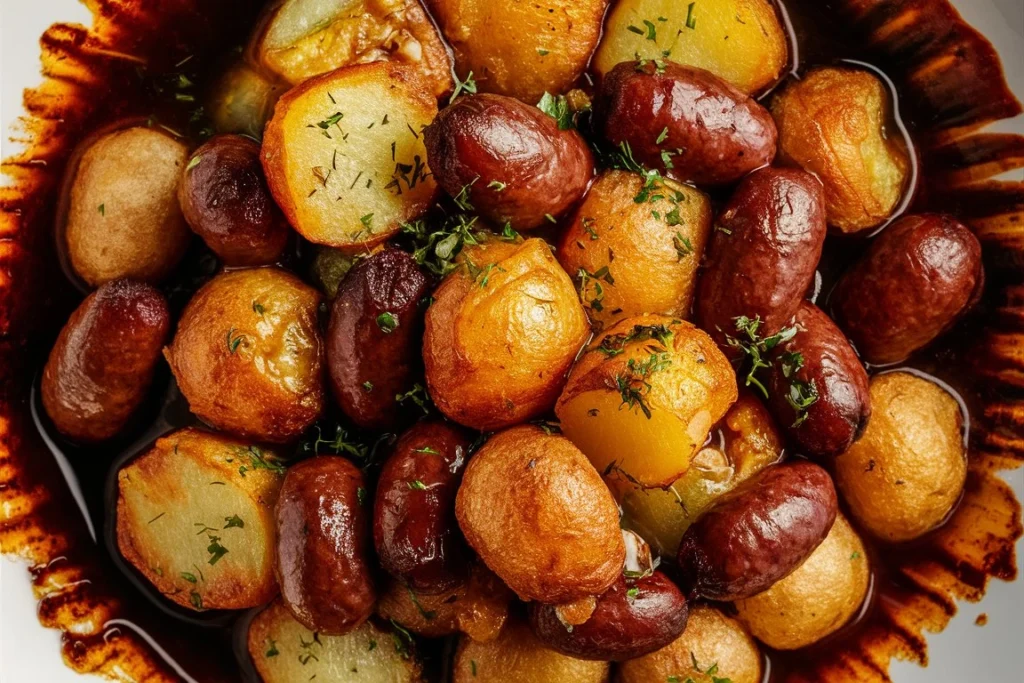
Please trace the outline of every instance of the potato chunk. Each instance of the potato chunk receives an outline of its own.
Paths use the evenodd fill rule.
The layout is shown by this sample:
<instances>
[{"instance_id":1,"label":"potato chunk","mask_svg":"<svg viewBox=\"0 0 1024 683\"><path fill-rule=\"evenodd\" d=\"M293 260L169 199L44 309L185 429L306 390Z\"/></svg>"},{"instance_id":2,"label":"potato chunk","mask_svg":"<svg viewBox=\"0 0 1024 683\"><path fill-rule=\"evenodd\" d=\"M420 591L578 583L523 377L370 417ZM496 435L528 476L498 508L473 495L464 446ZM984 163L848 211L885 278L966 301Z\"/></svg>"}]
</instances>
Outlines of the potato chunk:
<instances>
[{"instance_id":1,"label":"potato chunk","mask_svg":"<svg viewBox=\"0 0 1024 683\"><path fill-rule=\"evenodd\" d=\"M257 671L264 683L293 683L300 681L379 683L417 683L421 681L419 664L409 653L402 636L381 629L369 622L364 623L352 632L339 636L330 636L314 633L297 622L280 600L276 600L252 619L247 636L247 648Z\"/></svg>"},{"instance_id":2,"label":"potato chunk","mask_svg":"<svg viewBox=\"0 0 1024 683\"><path fill-rule=\"evenodd\" d=\"M252 445L189 427L158 439L153 448L121 469L118 474L117 541L121 554L161 593L179 605L198 611L209 609L242 609L257 606L272 598L278 589L273 572L275 537L273 513L285 469L275 454Z\"/></svg>"},{"instance_id":3,"label":"potato chunk","mask_svg":"<svg viewBox=\"0 0 1024 683\"><path fill-rule=\"evenodd\" d=\"M717 0L713 2L691 2L687 0L619 0L609 15L602 40L593 61L594 68L602 77L619 63L636 59L657 60L666 59L677 63L706 69L748 94L759 93L776 82L788 63L788 40L771 0Z\"/></svg>"},{"instance_id":4,"label":"potato chunk","mask_svg":"<svg viewBox=\"0 0 1024 683\"><path fill-rule=\"evenodd\" d=\"M737 397L736 377L731 365L708 335L691 324L668 316L646 315L622 320L594 339L574 367L555 409L567 437L585 453L600 473L617 471L645 486L669 486L689 468L691 460L705 442L713 425L724 416Z\"/></svg>"},{"instance_id":5,"label":"potato chunk","mask_svg":"<svg viewBox=\"0 0 1024 683\"><path fill-rule=\"evenodd\" d=\"M427 166L422 130L437 114L437 102L414 72L388 61L343 68L314 78L289 91L278 102L263 141L263 163L271 192L293 227L310 242L361 251L387 240L398 231L401 223L422 214L434 200L438 188Z\"/></svg>"},{"instance_id":6,"label":"potato chunk","mask_svg":"<svg viewBox=\"0 0 1024 683\"><path fill-rule=\"evenodd\" d=\"M418 0L286 0L275 4L265 24L265 29L257 34L253 52L257 61L265 68L288 83L295 84L340 67L387 60L409 66L423 76L433 94L439 96L452 88L450 59L437 31Z\"/></svg>"}]
</instances>

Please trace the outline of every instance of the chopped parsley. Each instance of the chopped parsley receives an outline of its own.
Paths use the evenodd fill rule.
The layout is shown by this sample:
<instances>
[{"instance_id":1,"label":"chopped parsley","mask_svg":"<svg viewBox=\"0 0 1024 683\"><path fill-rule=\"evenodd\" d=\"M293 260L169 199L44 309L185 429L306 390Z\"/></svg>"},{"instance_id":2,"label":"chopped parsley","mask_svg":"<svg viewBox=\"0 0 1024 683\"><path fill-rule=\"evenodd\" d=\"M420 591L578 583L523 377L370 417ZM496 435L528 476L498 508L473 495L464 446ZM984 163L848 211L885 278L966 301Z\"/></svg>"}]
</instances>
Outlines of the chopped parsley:
<instances>
[{"instance_id":1,"label":"chopped parsley","mask_svg":"<svg viewBox=\"0 0 1024 683\"><path fill-rule=\"evenodd\" d=\"M393 332L398 328L399 324L398 318L391 312L386 311L379 314L376 318L376 323L379 329L385 334L389 334Z\"/></svg>"},{"instance_id":2,"label":"chopped parsley","mask_svg":"<svg viewBox=\"0 0 1024 683\"><path fill-rule=\"evenodd\" d=\"M536 106L557 121L560 130L567 130L573 127L573 115L566 97L561 95L553 95L546 91Z\"/></svg>"},{"instance_id":3,"label":"chopped parsley","mask_svg":"<svg viewBox=\"0 0 1024 683\"><path fill-rule=\"evenodd\" d=\"M770 368L772 365L766 356L779 344L787 342L795 337L798 331L796 327L784 328L775 334L763 339L759 333L762 322L758 315L753 320L746 316L740 316L734 319L739 336L735 337L726 334L726 340L729 345L742 351L749 359L749 367L745 382L746 387L755 386L767 399L769 394L767 389L757 377L758 370Z\"/></svg>"},{"instance_id":4,"label":"chopped parsley","mask_svg":"<svg viewBox=\"0 0 1024 683\"><path fill-rule=\"evenodd\" d=\"M456 86L449 100L449 104L453 103L458 97L464 93L477 94L477 85L473 77L473 73L471 70L464 81L460 80L457 74L454 76L456 84Z\"/></svg>"},{"instance_id":5,"label":"chopped parsley","mask_svg":"<svg viewBox=\"0 0 1024 683\"><path fill-rule=\"evenodd\" d=\"M230 517L225 517L225 523L224 529L235 528L244 528L244 522L238 515L234 515Z\"/></svg>"},{"instance_id":6,"label":"chopped parsley","mask_svg":"<svg viewBox=\"0 0 1024 683\"><path fill-rule=\"evenodd\" d=\"M628 360L623 371L616 376L616 386L621 395L622 405L631 409L638 407L647 418L651 419L652 415L647 399L652 386L649 380L652 375L668 368L672 364L668 352L652 352L647 359L641 362L633 358Z\"/></svg>"}]
</instances>

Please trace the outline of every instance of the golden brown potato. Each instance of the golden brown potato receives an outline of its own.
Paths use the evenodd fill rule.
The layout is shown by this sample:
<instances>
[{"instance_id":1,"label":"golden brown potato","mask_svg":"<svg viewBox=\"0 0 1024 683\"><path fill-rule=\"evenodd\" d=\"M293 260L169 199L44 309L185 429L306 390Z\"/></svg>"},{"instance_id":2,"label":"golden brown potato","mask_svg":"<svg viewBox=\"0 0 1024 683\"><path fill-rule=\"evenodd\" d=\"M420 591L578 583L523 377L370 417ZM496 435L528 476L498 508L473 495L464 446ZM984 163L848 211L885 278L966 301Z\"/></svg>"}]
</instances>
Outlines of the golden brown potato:
<instances>
[{"instance_id":1,"label":"golden brown potato","mask_svg":"<svg viewBox=\"0 0 1024 683\"><path fill-rule=\"evenodd\" d=\"M644 181L638 174L613 170L605 173L594 182L563 236L558 253L559 262L574 278L582 301L592 322L602 327L621 319L645 313L660 313L681 318L689 318L697 273L711 227L711 209L708 197L693 188L665 179L653 190L644 190ZM634 199L645 192L654 200L639 203Z\"/></svg>"},{"instance_id":2,"label":"golden brown potato","mask_svg":"<svg viewBox=\"0 0 1024 683\"><path fill-rule=\"evenodd\" d=\"M742 390L737 401L717 426L717 434L713 431L711 444L699 450L686 473L667 488L645 488L629 480L616 471L610 472L606 479L622 506L627 526L635 530L663 556L675 556L682 536L692 523L720 497L763 469L779 461L783 453L783 441L768 411L752 393Z\"/></svg>"},{"instance_id":3,"label":"golden brown potato","mask_svg":"<svg viewBox=\"0 0 1024 683\"><path fill-rule=\"evenodd\" d=\"M625 556L625 546L619 526L618 508L599 474L568 439L525 424L496 434L471 458L456 499L456 516L467 541L491 570L522 599L557 604L603 593L621 574Z\"/></svg>"},{"instance_id":4,"label":"golden brown potato","mask_svg":"<svg viewBox=\"0 0 1024 683\"><path fill-rule=\"evenodd\" d=\"M352 632L339 636L330 636L312 632L297 622L280 600L276 600L253 618L246 637L247 650L263 683L294 683L298 681L320 681L325 682L358 681L362 683L418 683L422 682L420 665L411 655L401 634L380 629L371 622L365 622Z\"/></svg>"},{"instance_id":5,"label":"golden brown potato","mask_svg":"<svg viewBox=\"0 0 1024 683\"><path fill-rule=\"evenodd\" d=\"M607 0L545 0L541 2L494 2L490 0L426 0L426 4L454 51L456 72L462 81L472 74L480 91L512 96L532 105L546 92L561 93L569 89L585 69L600 36Z\"/></svg>"},{"instance_id":6,"label":"golden brown potato","mask_svg":"<svg viewBox=\"0 0 1024 683\"><path fill-rule=\"evenodd\" d=\"M567 437L585 453L598 471L607 474L615 470L645 486L669 486L687 471L693 457L704 444L713 425L723 417L737 397L736 377L732 366L708 335L687 322L660 315L643 315L620 321L593 340L574 367L555 409Z\"/></svg>"},{"instance_id":7,"label":"golden brown potato","mask_svg":"<svg viewBox=\"0 0 1024 683\"><path fill-rule=\"evenodd\" d=\"M760 92L777 81L788 64L788 40L771 0L717 0L711 3L670 0L619 0L610 13L593 64L595 71L602 77L619 63L638 59L671 61L708 70L748 94Z\"/></svg>"},{"instance_id":8,"label":"golden brown potato","mask_svg":"<svg viewBox=\"0 0 1024 683\"><path fill-rule=\"evenodd\" d=\"M273 569L275 550L274 510L284 473L284 464L272 453L249 444L191 428L174 432L158 440L152 449L119 470L116 522L118 550L160 593L183 607L199 611L207 609L241 609L262 605L278 592Z\"/></svg>"},{"instance_id":9,"label":"golden brown potato","mask_svg":"<svg viewBox=\"0 0 1024 683\"><path fill-rule=\"evenodd\" d=\"M816 175L824 183L828 223L844 233L854 233L876 227L888 219L904 194L910 163L904 141L898 130L887 129L891 109L890 94L880 79L869 72L854 69L827 67L813 70L801 80L795 81L773 99L771 108L779 133L779 158L784 162L797 165Z\"/></svg>"},{"instance_id":10,"label":"golden brown potato","mask_svg":"<svg viewBox=\"0 0 1024 683\"><path fill-rule=\"evenodd\" d=\"M217 133L245 134L258 140L262 138L265 125L272 115L275 103L288 86L274 82L244 61L240 60L228 66L215 82L207 100L207 108Z\"/></svg>"},{"instance_id":11,"label":"golden brown potato","mask_svg":"<svg viewBox=\"0 0 1024 683\"><path fill-rule=\"evenodd\" d=\"M280 79L292 85L344 66L381 61L389 61L408 66L424 77L434 95L438 97L452 89L451 65L448 53L436 29L418 0L283 0L272 4L261 30L257 34L251 52L255 60Z\"/></svg>"},{"instance_id":12,"label":"golden brown potato","mask_svg":"<svg viewBox=\"0 0 1024 683\"><path fill-rule=\"evenodd\" d=\"M839 515L826 539L797 570L765 591L753 597L735 602L739 621L745 625L752 635L770 647L779 650L795 650L815 643L840 629L859 611L867 595L870 579L870 566L863 543L846 519Z\"/></svg>"},{"instance_id":13,"label":"golden brown potato","mask_svg":"<svg viewBox=\"0 0 1024 683\"><path fill-rule=\"evenodd\" d=\"M361 252L387 240L399 230L401 223L415 218L433 204L438 188L428 166L422 130L437 115L437 102L416 73L388 61L345 67L307 81L282 95L264 134L262 159L270 191L292 226L310 242Z\"/></svg>"},{"instance_id":14,"label":"golden brown potato","mask_svg":"<svg viewBox=\"0 0 1024 683\"><path fill-rule=\"evenodd\" d=\"M535 238L520 242L493 240L464 249L459 258L462 266L446 278L434 293L434 303L427 309L423 353L429 392L439 409L452 420L479 430L493 430L523 422L547 412L554 403L576 355L589 336L589 325L571 282L543 240Z\"/></svg>"},{"instance_id":15,"label":"golden brown potato","mask_svg":"<svg viewBox=\"0 0 1024 683\"><path fill-rule=\"evenodd\" d=\"M175 337L164 353L180 388L194 414L216 428L268 442L285 442L297 437L319 417L323 409L322 344L317 320L320 294L289 273L275 268L230 271L214 278L197 292L182 314Z\"/></svg>"},{"instance_id":16,"label":"golden brown potato","mask_svg":"<svg viewBox=\"0 0 1024 683\"><path fill-rule=\"evenodd\" d=\"M74 272L89 285L95 287L114 279L129 278L154 283L161 281L173 270L183 256L191 236L177 200L177 188L188 159L188 149L185 144L169 135L150 128L139 126L111 132L93 141L81 157L71 182L65 233L67 255Z\"/></svg>"},{"instance_id":17,"label":"golden brown potato","mask_svg":"<svg viewBox=\"0 0 1024 683\"><path fill-rule=\"evenodd\" d=\"M893 542L910 541L933 529L947 517L960 498L966 480L967 459L963 435L963 417L959 404L949 393L935 383L906 372L893 372L874 377L869 385L873 412L863 436L835 461L835 479L854 519L862 526L881 539Z\"/></svg>"},{"instance_id":18,"label":"golden brown potato","mask_svg":"<svg viewBox=\"0 0 1024 683\"><path fill-rule=\"evenodd\" d=\"M505 627L497 640L484 643L463 637L460 641L453 667L453 683L578 683L607 683L609 679L610 665L606 662L587 661L576 659L547 648L524 622L512 619Z\"/></svg>"}]
</instances>

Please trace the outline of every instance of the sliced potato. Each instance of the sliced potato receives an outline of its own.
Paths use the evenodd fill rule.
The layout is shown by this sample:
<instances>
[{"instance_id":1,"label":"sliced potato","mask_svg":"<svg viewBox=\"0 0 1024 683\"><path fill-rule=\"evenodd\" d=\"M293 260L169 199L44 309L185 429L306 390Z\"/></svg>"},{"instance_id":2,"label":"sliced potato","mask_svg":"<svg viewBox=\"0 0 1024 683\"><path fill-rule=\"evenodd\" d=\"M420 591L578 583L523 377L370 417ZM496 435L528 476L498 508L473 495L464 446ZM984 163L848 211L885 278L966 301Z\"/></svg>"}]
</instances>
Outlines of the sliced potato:
<instances>
[{"instance_id":1,"label":"sliced potato","mask_svg":"<svg viewBox=\"0 0 1024 683\"><path fill-rule=\"evenodd\" d=\"M271 193L295 229L313 243L360 251L385 241L399 230L400 224L418 216L433 203L438 188L427 166L422 130L436 116L438 103L413 71L386 61L342 68L309 80L283 95L265 132L262 158Z\"/></svg>"},{"instance_id":2,"label":"sliced potato","mask_svg":"<svg viewBox=\"0 0 1024 683\"><path fill-rule=\"evenodd\" d=\"M159 439L151 450L122 468L118 474L119 492L116 517L118 547L122 555L166 597L184 607L199 611L207 609L241 609L262 605L278 591L273 572L275 537L273 510L283 478L284 467L274 454L249 444L188 427Z\"/></svg>"},{"instance_id":3,"label":"sliced potato","mask_svg":"<svg viewBox=\"0 0 1024 683\"><path fill-rule=\"evenodd\" d=\"M228 67L214 84L207 101L211 119L218 133L245 134L257 139L262 138L265 125L272 115L275 103L287 87L272 81L245 62L240 60Z\"/></svg>"},{"instance_id":4,"label":"sliced potato","mask_svg":"<svg viewBox=\"0 0 1024 683\"><path fill-rule=\"evenodd\" d=\"M317 681L323 683L413 683L421 680L419 664L409 653L402 635L380 629L370 622L365 622L355 630L343 636L328 636L315 633L301 625L278 599L257 615L250 624L247 637L247 647L256 669L264 683L294 683L298 681Z\"/></svg>"},{"instance_id":5,"label":"sliced potato","mask_svg":"<svg viewBox=\"0 0 1024 683\"><path fill-rule=\"evenodd\" d=\"M410 66L423 76L434 95L440 96L452 88L450 58L440 36L418 0L284 0L273 5L264 24L265 28L257 34L253 50L254 57L263 67L288 83L294 84L344 66L382 61L392 61Z\"/></svg>"},{"instance_id":6,"label":"sliced potato","mask_svg":"<svg viewBox=\"0 0 1024 683\"><path fill-rule=\"evenodd\" d=\"M677 63L706 69L748 94L754 94L775 83L788 63L788 39L771 0L717 0L713 2L690 2L686 0L620 0L609 15L602 40L593 61L595 71L602 77L619 63L639 59L666 59Z\"/></svg>"}]
</instances>

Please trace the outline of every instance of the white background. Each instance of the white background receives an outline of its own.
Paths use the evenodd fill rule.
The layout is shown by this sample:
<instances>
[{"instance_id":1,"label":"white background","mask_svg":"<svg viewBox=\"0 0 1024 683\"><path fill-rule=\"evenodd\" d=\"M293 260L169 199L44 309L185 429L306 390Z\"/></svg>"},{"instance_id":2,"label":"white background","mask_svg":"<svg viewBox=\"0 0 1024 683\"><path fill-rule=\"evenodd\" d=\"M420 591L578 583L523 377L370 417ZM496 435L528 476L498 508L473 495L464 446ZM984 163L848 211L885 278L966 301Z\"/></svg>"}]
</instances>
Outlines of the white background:
<instances>
[{"instance_id":1,"label":"white background","mask_svg":"<svg viewBox=\"0 0 1024 683\"><path fill-rule=\"evenodd\" d=\"M913 665L897 663L893 667L895 683L959 683L963 681L1014 683L1024 682L1024 580L1012 584L994 583L985 599L980 605L964 605L947 632L929 638L931 667L924 671ZM38 626L27 573L22 566L0 558L0 683L76 683L82 679L63 667L59 652L59 636ZM6 139L10 127L21 111L21 89L38 82L38 38L54 20L87 22L90 14L75 0L0 0L0 131L5 131L0 142L0 157L8 157L14 150ZM967 20L982 31L999 48L1011 85L1019 97L1024 98L1024 0L953 0ZM1009 476L1020 498L1024 498L1024 472L1018 471ZM1024 134L1024 119L1002 124L998 128ZM988 626L981 628L974 625L976 615L988 614ZM1018 546L1018 556L1024 559L1024 542ZM1023 172L1014 172L1013 177L1023 179Z\"/></svg>"}]
</instances>

